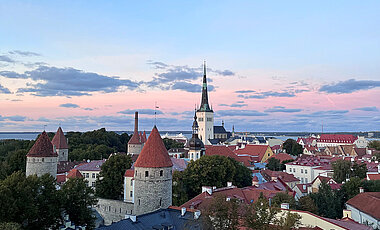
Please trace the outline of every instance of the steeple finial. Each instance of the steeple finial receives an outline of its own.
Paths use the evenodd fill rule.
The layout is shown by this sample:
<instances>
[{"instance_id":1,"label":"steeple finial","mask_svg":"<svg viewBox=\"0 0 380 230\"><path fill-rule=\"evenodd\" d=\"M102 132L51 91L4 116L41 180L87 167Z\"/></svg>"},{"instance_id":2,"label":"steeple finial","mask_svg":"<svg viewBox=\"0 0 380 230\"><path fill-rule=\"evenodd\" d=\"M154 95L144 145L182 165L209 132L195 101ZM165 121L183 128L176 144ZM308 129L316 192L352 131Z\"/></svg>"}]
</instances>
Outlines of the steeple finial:
<instances>
[{"instance_id":1,"label":"steeple finial","mask_svg":"<svg viewBox=\"0 0 380 230\"><path fill-rule=\"evenodd\" d=\"M204 68L204 76L206 76L206 63L205 59L203 64Z\"/></svg>"},{"instance_id":2,"label":"steeple finial","mask_svg":"<svg viewBox=\"0 0 380 230\"><path fill-rule=\"evenodd\" d=\"M208 98L207 85L206 70L206 63L205 60L203 65L204 71L202 89L202 94L201 103L200 107L198 111L211 112L213 112L211 107L211 110L209 105Z\"/></svg>"}]
</instances>

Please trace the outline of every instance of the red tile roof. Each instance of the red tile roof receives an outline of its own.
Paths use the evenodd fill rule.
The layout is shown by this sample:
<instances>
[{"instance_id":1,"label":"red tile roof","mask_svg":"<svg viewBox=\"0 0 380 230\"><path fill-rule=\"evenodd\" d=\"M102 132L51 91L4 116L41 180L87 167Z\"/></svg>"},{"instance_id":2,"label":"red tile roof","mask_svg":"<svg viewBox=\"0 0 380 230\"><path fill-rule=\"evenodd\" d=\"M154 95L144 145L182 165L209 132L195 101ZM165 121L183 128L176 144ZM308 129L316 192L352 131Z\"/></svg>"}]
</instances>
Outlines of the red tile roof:
<instances>
[{"instance_id":1,"label":"red tile roof","mask_svg":"<svg viewBox=\"0 0 380 230\"><path fill-rule=\"evenodd\" d=\"M252 181L257 182L259 181L257 176L255 176L257 175L253 176Z\"/></svg>"},{"instance_id":2,"label":"red tile roof","mask_svg":"<svg viewBox=\"0 0 380 230\"><path fill-rule=\"evenodd\" d=\"M83 176L78 169L74 168L75 169L70 170L69 174L68 172L67 178L83 178Z\"/></svg>"},{"instance_id":3,"label":"red tile roof","mask_svg":"<svg viewBox=\"0 0 380 230\"><path fill-rule=\"evenodd\" d=\"M295 175L287 173L286 172L278 171L274 171L266 169L267 170L262 170L261 173L266 180L270 181L272 177L280 178L282 181L287 182L291 182L300 181L300 180L293 176Z\"/></svg>"},{"instance_id":4,"label":"red tile roof","mask_svg":"<svg viewBox=\"0 0 380 230\"><path fill-rule=\"evenodd\" d=\"M68 149L68 145L66 139L62 130L60 126L52 140L52 144L57 148L55 149Z\"/></svg>"},{"instance_id":5,"label":"red tile roof","mask_svg":"<svg viewBox=\"0 0 380 230\"><path fill-rule=\"evenodd\" d=\"M159 133L155 125L151 132L147 141L144 145L144 146L139 156L134 165L136 167L147 167L152 168L171 167L173 166L172 162L170 158Z\"/></svg>"},{"instance_id":6,"label":"red tile roof","mask_svg":"<svg viewBox=\"0 0 380 230\"><path fill-rule=\"evenodd\" d=\"M378 221L380 218L380 192L364 192L366 193L361 193L352 198L346 202L348 204L365 213L377 219Z\"/></svg>"},{"instance_id":7,"label":"red tile roof","mask_svg":"<svg viewBox=\"0 0 380 230\"><path fill-rule=\"evenodd\" d=\"M316 140L319 142L336 143L354 143L354 141L358 138L352 135L340 134L322 134L319 139Z\"/></svg>"},{"instance_id":8,"label":"red tile roof","mask_svg":"<svg viewBox=\"0 0 380 230\"><path fill-rule=\"evenodd\" d=\"M81 171L101 171L101 167L102 165L106 160L104 159L102 160L94 160L89 162L83 163L77 166L76 169L80 170Z\"/></svg>"},{"instance_id":9,"label":"red tile roof","mask_svg":"<svg viewBox=\"0 0 380 230\"><path fill-rule=\"evenodd\" d=\"M132 169L127 169L124 175L124 177L134 177L134 170Z\"/></svg>"},{"instance_id":10,"label":"red tile roof","mask_svg":"<svg viewBox=\"0 0 380 230\"><path fill-rule=\"evenodd\" d=\"M293 160L293 158L288 154L284 153L280 153L278 154L272 155L268 160L271 158L274 158L280 160L280 162L282 162L288 160Z\"/></svg>"},{"instance_id":11,"label":"red tile roof","mask_svg":"<svg viewBox=\"0 0 380 230\"><path fill-rule=\"evenodd\" d=\"M60 161L59 163L58 161L57 168L57 174L69 172L72 169L77 165L84 163L83 161Z\"/></svg>"},{"instance_id":12,"label":"red tile roof","mask_svg":"<svg viewBox=\"0 0 380 230\"><path fill-rule=\"evenodd\" d=\"M53 150L53 146L46 132L44 130L35 143L29 151L27 155L27 157L57 157L58 155Z\"/></svg>"},{"instance_id":13,"label":"red tile roof","mask_svg":"<svg viewBox=\"0 0 380 230\"><path fill-rule=\"evenodd\" d=\"M206 148L205 155L219 155L234 158L236 158L236 154L234 154L234 153L229 147L225 146L218 146L208 145L204 147Z\"/></svg>"},{"instance_id":14,"label":"red tile roof","mask_svg":"<svg viewBox=\"0 0 380 230\"><path fill-rule=\"evenodd\" d=\"M276 194L282 192L280 191L268 190L264 189L260 189L252 186L243 188L236 188L234 185L233 187L229 187L214 189L211 195L207 192L203 192L192 199L188 201L179 207L194 208L205 208L211 204L213 197L219 195L227 197L232 198L238 199L247 204L257 201L261 193L267 198L273 198Z\"/></svg>"},{"instance_id":15,"label":"red tile roof","mask_svg":"<svg viewBox=\"0 0 380 230\"><path fill-rule=\"evenodd\" d=\"M363 224L358 223L353 220L349 218L344 218L339 220L337 219L333 219L322 217L321 218L325 220L333 223L337 225L346 229L363 230L372 230L373 228L369 226L367 226Z\"/></svg>"},{"instance_id":16,"label":"red tile roof","mask_svg":"<svg viewBox=\"0 0 380 230\"><path fill-rule=\"evenodd\" d=\"M370 181L371 180L380 180L380 174L367 174Z\"/></svg>"},{"instance_id":17,"label":"red tile roof","mask_svg":"<svg viewBox=\"0 0 380 230\"><path fill-rule=\"evenodd\" d=\"M336 182L331 178L323 176L318 175L311 183L312 185L318 178L321 182L328 183L335 183L336 185Z\"/></svg>"},{"instance_id":18,"label":"red tile roof","mask_svg":"<svg viewBox=\"0 0 380 230\"><path fill-rule=\"evenodd\" d=\"M128 142L128 144L141 144L140 138L140 134L138 132L134 132L133 136L131 138Z\"/></svg>"},{"instance_id":19,"label":"red tile roof","mask_svg":"<svg viewBox=\"0 0 380 230\"><path fill-rule=\"evenodd\" d=\"M299 190L303 193L307 193L307 188L311 186L311 184L299 184L295 185L297 186Z\"/></svg>"},{"instance_id":20,"label":"red tile roof","mask_svg":"<svg viewBox=\"0 0 380 230\"><path fill-rule=\"evenodd\" d=\"M58 184L61 184L65 182L66 180L66 175L64 174L57 174L56 176L56 180Z\"/></svg>"},{"instance_id":21,"label":"red tile roof","mask_svg":"<svg viewBox=\"0 0 380 230\"><path fill-rule=\"evenodd\" d=\"M251 145L249 144L244 147L245 148L239 149L234 151L236 155L246 155L257 156L259 157L258 161L261 161L265 154L268 148L271 148L267 145Z\"/></svg>"},{"instance_id":22,"label":"red tile roof","mask_svg":"<svg viewBox=\"0 0 380 230\"><path fill-rule=\"evenodd\" d=\"M147 140L146 133L144 129L142 136L142 141L144 144Z\"/></svg>"}]
</instances>

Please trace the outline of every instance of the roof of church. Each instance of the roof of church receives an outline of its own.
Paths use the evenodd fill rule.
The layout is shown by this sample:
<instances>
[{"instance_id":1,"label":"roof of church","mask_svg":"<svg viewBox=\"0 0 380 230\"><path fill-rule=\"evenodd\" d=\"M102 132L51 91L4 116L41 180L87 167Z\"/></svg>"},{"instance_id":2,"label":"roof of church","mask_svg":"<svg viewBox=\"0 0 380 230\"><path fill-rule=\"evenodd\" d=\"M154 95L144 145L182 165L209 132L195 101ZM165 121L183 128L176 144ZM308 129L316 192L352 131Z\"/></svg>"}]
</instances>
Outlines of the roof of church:
<instances>
[{"instance_id":1,"label":"roof of church","mask_svg":"<svg viewBox=\"0 0 380 230\"><path fill-rule=\"evenodd\" d=\"M52 140L52 144L57 148L55 149L68 149L68 145L66 139L62 130L60 126Z\"/></svg>"},{"instance_id":2,"label":"roof of church","mask_svg":"<svg viewBox=\"0 0 380 230\"><path fill-rule=\"evenodd\" d=\"M217 133L227 133L227 132L224 127L225 126L213 126L214 134Z\"/></svg>"},{"instance_id":3,"label":"roof of church","mask_svg":"<svg viewBox=\"0 0 380 230\"><path fill-rule=\"evenodd\" d=\"M58 155L53 150L53 146L46 132L44 130L35 143L29 151L27 155L29 157L57 157Z\"/></svg>"},{"instance_id":4,"label":"roof of church","mask_svg":"<svg viewBox=\"0 0 380 230\"><path fill-rule=\"evenodd\" d=\"M146 143L145 143L143 148L139 156L134 165L136 167L158 168L165 167L172 167L173 165L168 154L168 152L163 142L156 126L154 126L152 130Z\"/></svg>"}]
</instances>

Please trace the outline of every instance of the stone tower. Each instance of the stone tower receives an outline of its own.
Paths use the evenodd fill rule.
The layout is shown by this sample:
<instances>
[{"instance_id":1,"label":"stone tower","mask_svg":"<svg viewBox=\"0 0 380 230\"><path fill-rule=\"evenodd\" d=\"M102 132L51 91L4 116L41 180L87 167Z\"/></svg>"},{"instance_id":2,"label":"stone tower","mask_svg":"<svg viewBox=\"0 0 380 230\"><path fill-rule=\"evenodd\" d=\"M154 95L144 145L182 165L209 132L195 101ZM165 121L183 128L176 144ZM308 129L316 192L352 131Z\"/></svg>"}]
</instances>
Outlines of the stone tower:
<instances>
[{"instance_id":1,"label":"stone tower","mask_svg":"<svg viewBox=\"0 0 380 230\"><path fill-rule=\"evenodd\" d=\"M196 114L198 119L199 131L199 137L205 145L210 145L209 139L214 139L214 116L213 111L210 107L208 100L207 84L206 73L206 65L204 62L204 73L203 77L202 94L201 104L199 109L197 110Z\"/></svg>"},{"instance_id":2,"label":"stone tower","mask_svg":"<svg viewBox=\"0 0 380 230\"><path fill-rule=\"evenodd\" d=\"M172 205L172 167L173 165L156 126L154 126L139 156L134 165L134 208L134 215L139 215L157 210L161 208L167 208Z\"/></svg>"},{"instance_id":3,"label":"stone tower","mask_svg":"<svg viewBox=\"0 0 380 230\"><path fill-rule=\"evenodd\" d=\"M141 139L141 136L138 131L138 113L136 110L135 115L135 123L133 136L131 138L128 143L128 151L127 149L128 154L140 154L144 144Z\"/></svg>"},{"instance_id":4,"label":"stone tower","mask_svg":"<svg viewBox=\"0 0 380 230\"><path fill-rule=\"evenodd\" d=\"M52 140L52 142L54 149L58 155L58 161L68 161L68 145L66 139L62 130L60 126Z\"/></svg>"},{"instance_id":5,"label":"stone tower","mask_svg":"<svg viewBox=\"0 0 380 230\"><path fill-rule=\"evenodd\" d=\"M199 126L198 126L196 113L195 112L194 119L194 120L192 128L192 137L187 143L185 147L186 150L188 150L188 158L190 158L190 160L197 160L202 156L204 155L205 151L204 145L202 141L198 138L198 132Z\"/></svg>"},{"instance_id":6,"label":"stone tower","mask_svg":"<svg viewBox=\"0 0 380 230\"><path fill-rule=\"evenodd\" d=\"M47 173L51 174L52 176L56 177L57 171L58 154L53 150L53 146L46 132L44 130L35 143L29 151L27 155L26 172L26 176L32 175L36 174L37 176L41 176Z\"/></svg>"}]
</instances>

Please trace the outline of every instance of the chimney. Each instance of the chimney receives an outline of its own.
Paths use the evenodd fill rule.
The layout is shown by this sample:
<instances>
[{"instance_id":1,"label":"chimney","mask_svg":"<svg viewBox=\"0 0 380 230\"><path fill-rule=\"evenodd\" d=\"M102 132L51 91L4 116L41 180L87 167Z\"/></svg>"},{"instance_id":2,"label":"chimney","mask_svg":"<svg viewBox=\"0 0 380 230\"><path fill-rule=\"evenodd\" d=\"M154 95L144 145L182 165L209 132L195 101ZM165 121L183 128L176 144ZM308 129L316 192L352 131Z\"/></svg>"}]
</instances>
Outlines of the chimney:
<instances>
[{"instance_id":1,"label":"chimney","mask_svg":"<svg viewBox=\"0 0 380 230\"><path fill-rule=\"evenodd\" d=\"M289 203L282 203L281 205L281 209L287 209L288 211L289 207Z\"/></svg>"},{"instance_id":2,"label":"chimney","mask_svg":"<svg viewBox=\"0 0 380 230\"><path fill-rule=\"evenodd\" d=\"M227 187L232 187L232 182L227 182Z\"/></svg>"},{"instance_id":3,"label":"chimney","mask_svg":"<svg viewBox=\"0 0 380 230\"><path fill-rule=\"evenodd\" d=\"M181 210L181 216L184 216L186 212L186 207L182 207Z\"/></svg>"},{"instance_id":4,"label":"chimney","mask_svg":"<svg viewBox=\"0 0 380 230\"><path fill-rule=\"evenodd\" d=\"M135 120L134 133L138 133L138 113L136 110L135 115Z\"/></svg>"},{"instance_id":5,"label":"chimney","mask_svg":"<svg viewBox=\"0 0 380 230\"><path fill-rule=\"evenodd\" d=\"M136 222L137 221L137 217L133 215L131 215L130 218L132 222Z\"/></svg>"},{"instance_id":6,"label":"chimney","mask_svg":"<svg viewBox=\"0 0 380 230\"><path fill-rule=\"evenodd\" d=\"M194 219L198 219L200 217L201 213L202 212L198 210L194 212Z\"/></svg>"},{"instance_id":7,"label":"chimney","mask_svg":"<svg viewBox=\"0 0 380 230\"><path fill-rule=\"evenodd\" d=\"M212 188L209 186L202 186L202 193L205 192L207 192L210 196L212 193Z\"/></svg>"},{"instance_id":8,"label":"chimney","mask_svg":"<svg viewBox=\"0 0 380 230\"><path fill-rule=\"evenodd\" d=\"M359 187L359 191L360 193L364 193L364 191L363 187Z\"/></svg>"},{"instance_id":9,"label":"chimney","mask_svg":"<svg viewBox=\"0 0 380 230\"><path fill-rule=\"evenodd\" d=\"M348 218L352 219L351 210L344 209L343 212L343 218Z\"/></svg>"}]
</instances>

